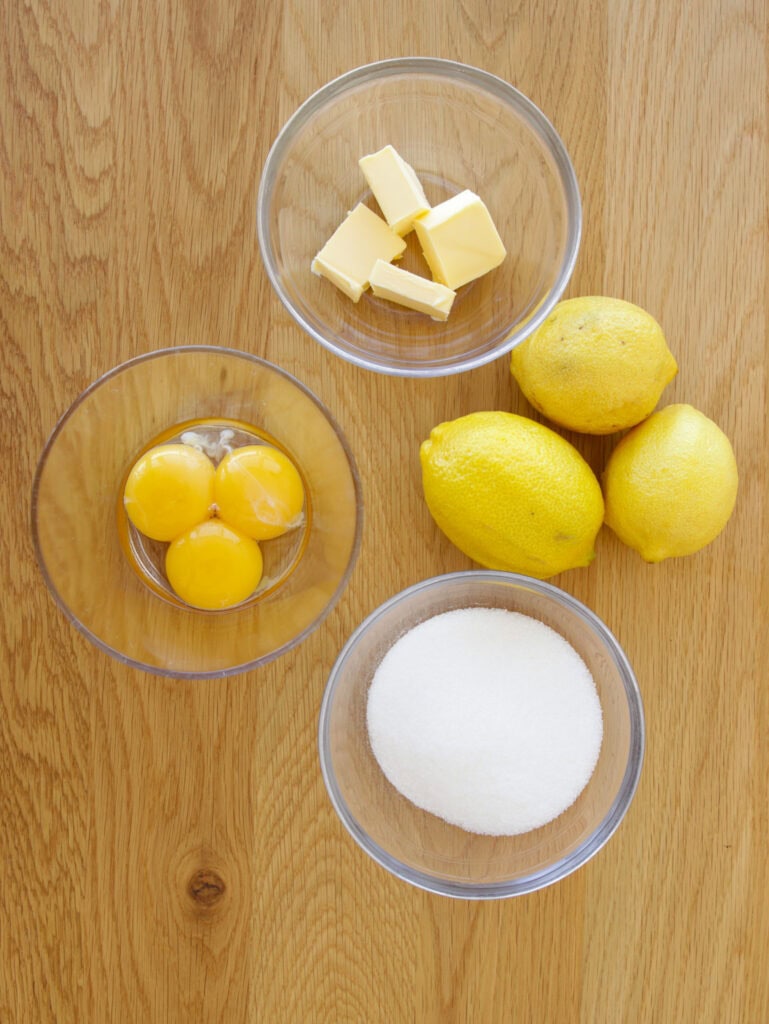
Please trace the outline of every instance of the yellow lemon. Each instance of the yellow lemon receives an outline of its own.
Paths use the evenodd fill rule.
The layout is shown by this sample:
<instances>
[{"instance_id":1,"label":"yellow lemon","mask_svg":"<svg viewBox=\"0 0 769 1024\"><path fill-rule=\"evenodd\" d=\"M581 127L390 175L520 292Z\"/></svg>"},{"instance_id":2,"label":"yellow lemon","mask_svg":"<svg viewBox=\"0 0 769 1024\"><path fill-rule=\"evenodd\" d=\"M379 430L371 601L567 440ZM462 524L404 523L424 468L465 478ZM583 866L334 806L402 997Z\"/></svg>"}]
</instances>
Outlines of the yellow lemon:
<instances>
[{"instance_id":1,"label":"yellow lemon","mask_svg":"<svg viewBox=\"0 0 769 1024\"><path fill-rule=\"evenodd\" d=\"M216 471L215 500L219 516L228 523L254 539L263 540L277 537L299 524L304 503L304 491L301 478L295 466L287 456L277 449L267 445L250 445L236 449L225 456Z\"/></svg>"},{"instance_id":2,"label":"yellow lemon","mask_svg":"<svg viewBox=\"0 0 769 1024\"><path fill-rule=\"evenodd\" d=\"M173 589L182 600L195 607L212 610L232 607L247 599L255 590L262 576L263 566L261 551L255 541L217 519L210 519L197 525L174 540L166 551L166 574Z\"/></svg>"},{"instance_id":3,"label":"yellow lemon","mask_svg":"<svg viewBox=\"0 0 769 1024\"><path fill-rule=\"evenodd\" d=\"M617 298L586 296L560 302L539 329L511 352L511 371L528 401L549 419L566 428L592 434L606 434L631 427L645 419L655 407L665 387L677 373L677 363L669 350L661 328L651 315L637 306Z\"/></svg>"},{"instance_id":4,"label":"yellow lemon","mask_svg":"<svg viewBox=\"0 0 769 1024\"><path fill-rule=\"evenodd\" d=\"M127 479L124 492L124 505L128 518L139 531L154 540L169 541L212 514L215 469L212 462L203 452L184 444L167 444L153 447L137 460Z\"/></svg>"},{"instance_id":5,"label":"yellow lemon","mask_svg":"<svg viewBox=\"0 0 769 1024\"><path fill-rule=\"evenodd\" d=\"M669 406L655 413L625 436L611 454L603 477L606 506L606 522L624 543L637 550L646 561L653 562L694 553L707 545L723 530L734 508L738 486L738 472L733 450L728 438L713 421L689 405L678 404Z\"/></svg>"},{"instance_id":6,"label":"yellow lemon","mask_svg":"<svg viewBox=\"0 0 769 1024\"><path fill-rule=\"evenodd\" d=\"M600 486L589 465L569 442L548 428L525 417L503 412L477 412L436 426L420 449L424 495L429 509L438 526L461 551L485 567L545 578L570 568L588 565L594 557L594 540L602 523L604 509Z\"/></svg>"}]
</instances>

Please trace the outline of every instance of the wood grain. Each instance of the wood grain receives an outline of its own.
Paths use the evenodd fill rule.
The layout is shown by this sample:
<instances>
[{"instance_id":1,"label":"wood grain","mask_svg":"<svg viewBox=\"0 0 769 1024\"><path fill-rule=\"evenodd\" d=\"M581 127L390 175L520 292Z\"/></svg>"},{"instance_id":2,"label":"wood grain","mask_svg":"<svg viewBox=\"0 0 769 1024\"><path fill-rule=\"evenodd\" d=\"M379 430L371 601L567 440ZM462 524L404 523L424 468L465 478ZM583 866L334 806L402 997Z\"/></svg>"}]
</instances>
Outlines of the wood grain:
<instances>
[{"instance_id":1,"label":"wood grain","mask_svg":"<svg viewBox=\"0 0 769 1024\"><path fill-rule=\"evenodd\" d=\"M754 1024L769 1014L769 868L768 652L762 614L769 605L766 535L767 361L769 310L768 10L762 0L695 0L687 5L579 0L394 2L365 10L340 0L253 4L239 0L6 1L0 7L0 417L7 440L2 470L0 673L0 1022L310 1022L314 1024L673 1021ZM253 216L261 168L275 133L300 102L331 77L367 61L409 53L443 56L486 68L517 85L549 115L572 155L583 195L586 231L569 294L621 294L660 319L681 369L662 401L689 401L719 422L733 440L742 478L737 510L724 535L693 558L649 567L604 531L595 565L555 580L606 619L636 667L646 706L649 750L637 798L620 830L598 857L556 887L512 902L475 904L432 897L396 881L362 854L340 826L324 792L316 754L317 716L326 677L347 634L381 601L410 582L469 564L436 530L421 499L416 448L436 422L480 408L531 410L510 383L506 359L455 379L416 382L378 377L334 360L299 331L272 293L258 253ZM366 514L361 553L348 588L330 618L295 651L260 670L220 682L170 682L124 668L87 644L54 606L36 567L29 529L29 495L38 454L58 417L91 380L131 355L185 342L227 344L265 356L298 376L330 407L349 439L361 471ZM614 441L570 436L598 470Z\"/></svg>"}]
</instances>

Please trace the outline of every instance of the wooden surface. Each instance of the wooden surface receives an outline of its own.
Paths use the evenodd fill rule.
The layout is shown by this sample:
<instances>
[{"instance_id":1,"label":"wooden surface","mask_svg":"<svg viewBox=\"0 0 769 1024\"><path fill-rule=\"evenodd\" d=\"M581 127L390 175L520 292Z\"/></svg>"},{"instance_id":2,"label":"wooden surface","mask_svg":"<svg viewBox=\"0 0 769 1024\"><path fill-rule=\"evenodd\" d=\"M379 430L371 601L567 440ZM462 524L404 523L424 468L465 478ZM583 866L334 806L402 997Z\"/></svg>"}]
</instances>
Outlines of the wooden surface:
<instances>
[{"instance_id":1,"label":"wooden surface","mask_svg":"<svg viewBox=\"0 0 769 1024\"><path fill-rule=\"evenodd\" d=\"M766 525L769 119L767 115L767 8L763 0L695 0L688 4L618 0L395 2L369 7L333 2L3 0L0 46L0 409L4 438L0 716L0 1022L358 1022L603 1024L616 1022L754 1024L769 1019L769 788ZM568 294L605 293L637 301L661 320L681 370L662 402L689 401L717 421L733 440L742 478L737 510L725 533L703 554L652 567L603 531L594 565L554 580L593 608L619 637L636 669L646 706L649 748L637 798L620 830L598 857L555 888L511 901L475 905L427 895L390 877L356 848L332 812L317 765L316 722L326 677L346 636L383 598L424 577L469 565L434 529L421 497L416 449L434 423L477 409L530 410L509 379L507 358L462 377L425 383L379 377L337 361L299 331L272 293L258 252L253 213L262 165L276 131L304 98L332 77L369 60L408 54L442 55L488 69L516 84L550 116L573 157L584 200L584 242ZM327 622L294 652L264 669L222 682L173 682L122 668L72 629L50 599L32 554L28 500L37 457L58 417L89 382L127 357L170 344L212 342L257 352L299 376L331 409L348 435L361 472L366 514L361 554L347 591ZM580 439L577 443L599 470L613 440Z\"/></svg>"}]
</instances>

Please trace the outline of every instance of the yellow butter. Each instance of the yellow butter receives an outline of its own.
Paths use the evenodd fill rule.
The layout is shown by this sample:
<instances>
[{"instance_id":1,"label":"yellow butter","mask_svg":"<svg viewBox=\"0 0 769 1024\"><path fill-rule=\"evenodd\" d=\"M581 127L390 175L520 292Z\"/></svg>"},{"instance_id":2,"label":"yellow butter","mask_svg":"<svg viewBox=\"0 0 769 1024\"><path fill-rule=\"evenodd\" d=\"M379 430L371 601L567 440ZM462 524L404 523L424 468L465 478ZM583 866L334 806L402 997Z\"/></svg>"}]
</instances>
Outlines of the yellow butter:
<instances>
[{"instance_id":1,"label":"yellow butter","mask_svg":"<svg viewBox=\"0 0 769 1024\"><path fill-rule=\"evenodd\" d=\"M445 321L451 309L456 293L448 287L393 266L379 259L375 265L371 275L371 288L374 295L397 303L413 310L425 313L437 320Z\"/></svg>"},{"instance_id":2,"label":"yellow butter","mask_svg":"<svg viewBox=\"0 0 769 1024\"><path fill-rule=\"evenodd\" d=\"M415 220L414 225L421 247L435 280L454 290L479 277L498 266L506 256L506 251L489 212L482 200L470 190L466 190L440 204Z\"/></svg>"},{"instance_id":3,"label":"yellow butter","mask_svg":"<svg viewBox=\"0 0 769 1024\"><path fill-rule=\"evenodd\" d=\"M313 273L327 278L355 302L359 300L363 291L369 286L370 276L377 259L388 262L401 256L407 245L378 215L362 204L358 204L348 215L312 261L311 268Z\"/></svg>"},{"instance_id":4,"label":"yellow butter","mask_svg":"<svg viewBox=\"0 0 769 1024\"><path fill-rule=\"evenodd\" d=\"M362 157L359 161L359 165L388 224L398 235L404 235L411 231L415 218L428 211L430 207L420 182L412 167L403 159L390 144L375 153Z\"/></svg>"}]
</instances>

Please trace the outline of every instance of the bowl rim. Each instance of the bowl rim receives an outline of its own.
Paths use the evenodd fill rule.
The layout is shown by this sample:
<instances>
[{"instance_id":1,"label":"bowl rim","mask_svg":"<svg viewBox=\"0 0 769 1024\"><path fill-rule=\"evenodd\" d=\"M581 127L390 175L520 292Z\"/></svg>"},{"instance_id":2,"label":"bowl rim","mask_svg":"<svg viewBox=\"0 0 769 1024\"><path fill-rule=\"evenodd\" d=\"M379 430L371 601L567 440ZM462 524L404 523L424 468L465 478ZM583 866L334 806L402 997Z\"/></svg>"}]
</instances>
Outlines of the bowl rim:
<instances>
[{"instance_id":1,"label":"bowl rim","mask_svg":"<svg viewBox=\"0 0 769 1024\"><path fill-rule=\"evenodd\" d=\"M48 437L38 458L31 489L30 525L35 557L49 593L71 624L97 648L123 664L153 675L183 680L223 679L266 665L297 646L319 627L335 606L348 583L360 551L363 521L362 486L356 462L346 436L327 407L309 387L283 368L257 355L234 348L209 344L192 344L166 347L140 354L114 366L90 383L74 400L56 422ZM120 652L90 630L72 611L64 600L49 573L40 543L38 520L39 491L47 459L58 437L71 417L90 396L123 372L141 363L178 354L194 354L203 352L254 362L284 378L311 400L328 421L342 448L350 470L355 500L355 518L353 542L345 570L327 604L319 615L298 634L275 650L256 659L225 668L199 672L167 668L149 664Z\"/></svg>"},{"instance_id":2,"label":"bowl rim","mask_svg":"<svg viewBox=\"0 0 769 1024\"><path fill-rule=\"evenodd\" d=\"M509 82L483 69L445 58L412 56L387 59L356 67L331 80L313 93L300 105L283 125L270 148L262 170L257 199L257 233L262 260L272 287L285 308L304 332L339 358L370 371L393 376L431 378L451 375L480 367L506 354L532 334L544 321L558 302L570 281L579 252L582 230L582 205L576 174L566 147L551 122L537 105ZM332 333L327 336L315 329L293 304L282 284L274 259L268 222L273 190L277 179L276 171L295 135L319 109L351 87L378 78L386 78L405 73L422 73L454 79L463 79L497 98L508 106L514 107L544 144L554 161L566 196L567 234L564 259L550 293L521 329L511 331L503 341L489 352L445 366L408 367L389 366L371 357L353 355L335 343Z\"/></svg>"},{"instance_id":3,"label":"bowl rim","mask_svg":"<svg viewBox=\"0 0 769 1024\"><path fill-rule=\"evenodd\" d=\"M567 877L594 857L616 831L632 803L640 778L645 752L645 722L642 698L635 675L627 657L615 637L599 617L574 596L550 583L519 574L495 570L473 569L435 576L412 585L395 594L371 612L353 632L340 652L329 676L321 704L318 728L318 741L321 772L331 802L342 823L353 839L372 859L392 874L411 885L434 894L469 900L503 899L534 892ZM630 741L627 762L621 783L607 814L584 842L568 855L543 868L515 880L496 882L458 882L439 877L404 864L371 839L349 810L336 779L330 749L330 726L331 710L342 666L370 625L397 604L422 591L441 587L456 581L510 584L528 589L550 598L574 612L598 636L618 670L623 683L630 719Z\"/></svg>"}]
</instances>

